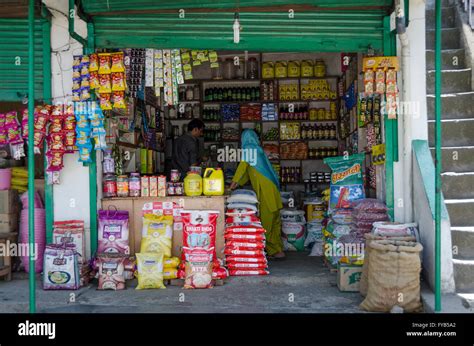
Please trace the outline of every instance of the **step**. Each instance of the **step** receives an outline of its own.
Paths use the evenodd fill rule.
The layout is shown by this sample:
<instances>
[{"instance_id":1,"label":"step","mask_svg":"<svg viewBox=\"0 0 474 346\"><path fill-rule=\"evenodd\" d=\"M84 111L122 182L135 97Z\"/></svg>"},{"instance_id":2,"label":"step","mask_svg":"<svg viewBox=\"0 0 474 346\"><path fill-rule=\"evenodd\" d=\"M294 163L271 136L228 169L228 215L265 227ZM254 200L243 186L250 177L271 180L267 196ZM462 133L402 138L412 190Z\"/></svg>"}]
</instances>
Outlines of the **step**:
<instances>
[{"instance_id":1,"label":"step","mask_svg":"<svg viewBox=\"0 0 474 346\"><path fill-rule=\"evenodd\" d=\"M441 70L441 93L446 93L467 92L471 91L471 68L465 69ZM427 93L435 93L435 70L428 70L426 84L427 82Z\"/></svg>"},{"instance_id":2,"label":"step","mask_svg":"<svg viewBox=\"0 0 474 346\"><path fill-rule=\"evenodd\" d=\"M459 93L441 94L441 109L442 119L457 119L474 118L474 92L473 91L469 92ZM427 94L427 108L429 119L434 119L434 104L435 98L434 94Z\"/></svg>"},{"instance_id":3,"label":"step","mask_svg":"<svg viewBox=\"0 0 474 346\"><path fill-rule=\"evenodd\" d=\"M442 147L451 146L474 146L474 119L445 119L441 121L442 139ZM434 148L435 145L435 120L428 120L428 125L429 145Z\"/></svg>"},{"instance_id":4,"label":"step","mask_svg":"<svg viewBox=\"0 0 474 346\"><path fill-rule=\"evenodd\" d=\"M455 172L459 173L468 172L474 172L474 146L464 146L460 147L441 147L442 163L442 172ZM433 146L431 148L432 156L434 161L435 154Z\"/></svg>"},{"instance_id":5,"label":"step","mask_svg":"<svg viewBox=\"0 0 474 346\"><path fill-rule=\"evenodd\" d=\"M474 209L474 199L445 199L445 203L448 210L450 221L452 227L470 227L474 225L473 211Z\"/></svg>"},{"instance_id":6,"label":"step","mask_svg":"<svg viewBox=\"0 0 474 346\"><path fill-rule=\"evenodd\" d=\"M462 198L474 198L474 172L461 173L447 172L442 174L442 187L443 193L445 198L451 199ZM473 226L474 224L474 217L473 219Z\"/></svg>"},{"instance_id":7,"label":"step","mask_svg":"<svg viewBox=\"0 0 474 346\"><path fill-rule=\"evenodd\" d=\"M456 49L460 48L460 32L458 28L447 28L442 30L442 44L441 49ZM435 50L435 30L431 29L426 29L426 49L430 49Z\"/></svg>"},{"instance_id":8,"label":"step","mask_svg":"<svg viewBox=\"0 0 474 346\"><path fill-rule=\"evenodd\" d=\"M474 260L465 260L453 259L454 274L454 278L456 287L456 291L459 293L470 293L474 292Z\"/></svg>"},{"instance_id":9,"label":"step","mask_svg":"<svg viewBox=\"0 0 474 346\"><path fill-rule=\"evenodd\" d=\"M453 252L453 257L457 259L474 259L474 227L451 227L452 240Z\"/></svg>"},{"instance_id":10,"label":"step","mask_svg":"<svg viewBox=\"0 0 474 346\"><path fill-rule=\"evenodd\" d=\"M458 69L464 69L466 65L465 64L465 52L462 48L460 49L442 50L441 56L442 62L442 69L451 69L449 70ZM435 50L426 50L426 66L427 70L435 70Z\"/></svg>"},{"instance_id":11,"label":"step","mask_svg":"<svg viewBox=\"0 0 474 346\"><path fill-rule=\"evenodd\" d=\"M455 22L455 11L454 13L455 8L453 7L445 7L443 8L442 9L442 28L451 28L455 27L456 23ZM429 9L431 10L426 10L425 16L426 22L426 28L429 29L434 29L436 20L435 19L435 10L433 9Z\"/></svg>"}]
</instances>

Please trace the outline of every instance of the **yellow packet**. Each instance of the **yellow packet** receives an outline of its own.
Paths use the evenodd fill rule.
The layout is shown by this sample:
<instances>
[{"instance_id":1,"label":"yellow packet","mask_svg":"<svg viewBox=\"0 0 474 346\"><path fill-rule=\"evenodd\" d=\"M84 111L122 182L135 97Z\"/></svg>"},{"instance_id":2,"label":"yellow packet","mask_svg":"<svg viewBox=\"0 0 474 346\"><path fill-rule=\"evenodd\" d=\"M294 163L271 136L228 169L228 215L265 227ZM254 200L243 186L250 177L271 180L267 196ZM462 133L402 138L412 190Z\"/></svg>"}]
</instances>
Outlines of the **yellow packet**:
<instances>
[{"instance_id":1,"label":"yellow packet","mask_svg":"<svg viewBox=\"0 0 474 346\"><path fill-rule=\"evenodd\" d=\"M163 254L153 253L136 253L137 261L137 272L138 284L136 288L137 290L146 289L162 289L166 288L163 282Z\"/></svg>"}]
</instances>

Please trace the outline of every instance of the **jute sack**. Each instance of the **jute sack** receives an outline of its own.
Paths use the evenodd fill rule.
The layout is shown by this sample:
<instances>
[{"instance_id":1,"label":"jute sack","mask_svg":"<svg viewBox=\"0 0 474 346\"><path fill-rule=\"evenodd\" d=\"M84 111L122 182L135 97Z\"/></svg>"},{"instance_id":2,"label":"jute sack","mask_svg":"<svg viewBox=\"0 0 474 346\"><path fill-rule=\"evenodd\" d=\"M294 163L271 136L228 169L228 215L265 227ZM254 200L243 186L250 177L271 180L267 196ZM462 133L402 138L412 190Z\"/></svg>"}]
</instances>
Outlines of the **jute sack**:
<instances>
[{"instance_id":1,"label":"jute sack","mask_svg":"<svg viewBox=\"0 0 474 346\"><path fill-rule=\"evenodd\" d=\"M420 278L421 266L420 253L424 247L419 243L402 241L386 240L371 240L369 247L371 248L368 272L368 283L369 281L367 296L364 301L360 304L360 308L364 310L376 312L388 312L396 305L404 309L405 312L418 312L422 311L422 304L420 298Z\"/></svg>"},{"instance_id":2,"label":"jute sack","mask_svg":"<svg viewBox=\"0 0 474 346\"><path fill-rule=\"evenodd\" d=\"M389 240L404 241L411 242L409 241L415 242L416 238L412 236L397 237L377 236L371 233L367 233L364 235L366 240L364 249L365 249L364 257L364 261L362 271L360 282L360 291L361 295L365 297L367 295L368 285L368 272L370 248L370 244L372 240Z\"/></svg>"}]
</instances>

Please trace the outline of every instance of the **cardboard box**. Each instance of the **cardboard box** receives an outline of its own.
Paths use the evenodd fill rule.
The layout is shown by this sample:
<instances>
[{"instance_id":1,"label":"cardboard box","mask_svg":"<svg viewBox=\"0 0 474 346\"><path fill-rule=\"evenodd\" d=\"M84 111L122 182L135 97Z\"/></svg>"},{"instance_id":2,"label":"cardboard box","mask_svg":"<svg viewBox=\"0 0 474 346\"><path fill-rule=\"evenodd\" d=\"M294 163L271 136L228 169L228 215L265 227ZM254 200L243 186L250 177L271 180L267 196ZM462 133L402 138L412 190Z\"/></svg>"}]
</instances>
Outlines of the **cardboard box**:
<instances>
[{"instance_id":1,"label":"cardboard box","mask_svg":"<svg viewBox=\"0 0 474 346\"><path fill-rule=\"evenodd\" d=\"M0 214L0 233L4 233L17 232L19 227L19 221L18 214L16 213L12 213L10 214Z\"/></svg>"},{"instance_id":2,"label":"cardboard box","mask_svg":"<svg viewBox=\"0 0 474 346\"><path fill-rule=\"evenodd\" d=\"M17 213L19 209L19 201L18 194L17 190L1 190L0 193L0 214L10 214Z\"/></svg>"},{"instance_id":3,"label":"cardboard box","mask_svg":"<svg viewBox=\"0 0 474 346\"><path fill-rule=\"evenodd\" d=\"M347 292L359 292L359 288L362 271L362 266L343 264L338 265L337 281L337 285L340 291Z\"/></svg>"}]
</instances>

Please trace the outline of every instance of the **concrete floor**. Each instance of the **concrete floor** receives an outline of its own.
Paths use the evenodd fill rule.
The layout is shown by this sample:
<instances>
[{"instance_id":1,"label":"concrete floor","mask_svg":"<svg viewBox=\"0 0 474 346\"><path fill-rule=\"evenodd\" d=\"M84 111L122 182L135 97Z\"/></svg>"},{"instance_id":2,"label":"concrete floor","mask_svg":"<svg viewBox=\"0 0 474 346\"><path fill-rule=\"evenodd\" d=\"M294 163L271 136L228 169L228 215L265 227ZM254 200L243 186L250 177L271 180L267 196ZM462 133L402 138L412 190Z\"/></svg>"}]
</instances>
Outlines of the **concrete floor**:
<instances>
[{"instance_id":1,"label":"concrete floor","mask_svg":"<svg viewBox=\"0 0 474 346\"><path fill-rule=\"evenodd\" d=\"M88 286L77 291L43 291L38 282L37 299L37 312L94 313L357 313L362 312L358 307L362 299L359 293L340 292L336 285L336 274L330 272L323 264L321 258L310 257L305 253L290 253L285 261L270 262L270 275L257 277L230 277L224 285L205 290L185 290L174 285L162 290L135 290L136 281L129 281L126 290L118 291L97 291L95 282ZM0 281L0 313L28 312L28 281L17 279L9 282ZM75 302L70 302L70 295L75 293Z\"/></svg>"}]
</instances>

